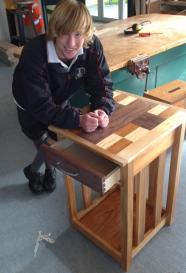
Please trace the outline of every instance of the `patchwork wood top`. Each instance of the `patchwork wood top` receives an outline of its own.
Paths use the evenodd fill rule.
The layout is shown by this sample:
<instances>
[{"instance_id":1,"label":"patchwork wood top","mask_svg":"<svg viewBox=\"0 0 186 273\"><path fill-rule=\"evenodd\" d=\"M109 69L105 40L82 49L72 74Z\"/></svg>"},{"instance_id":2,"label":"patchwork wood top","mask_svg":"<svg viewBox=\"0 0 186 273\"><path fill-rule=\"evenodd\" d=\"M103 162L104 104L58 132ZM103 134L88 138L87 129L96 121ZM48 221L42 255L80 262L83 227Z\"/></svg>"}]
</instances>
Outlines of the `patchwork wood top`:
<instances>
[{"instance_id":1,"label":"patchwork wood top","mask_svg":"<svg viewBox=\"0 0 186 273\"><path fill-rule=\"evenodd\" d=\"M162 140L172 132L180 125L186 123L186 112L176 107L156 101L134 95L130 93L118 91L114 91L114 97L116 101L116 111L111 114L109 126L106 128L99 128L94 132L90 133L86 133L81 130L68 130L62 129L52 126L48 128L56 133L60 139L60 137L66 137L88 148L122 166L138 157L146 151L153 149L160 144Z\"/></svg>"}]
</instances>

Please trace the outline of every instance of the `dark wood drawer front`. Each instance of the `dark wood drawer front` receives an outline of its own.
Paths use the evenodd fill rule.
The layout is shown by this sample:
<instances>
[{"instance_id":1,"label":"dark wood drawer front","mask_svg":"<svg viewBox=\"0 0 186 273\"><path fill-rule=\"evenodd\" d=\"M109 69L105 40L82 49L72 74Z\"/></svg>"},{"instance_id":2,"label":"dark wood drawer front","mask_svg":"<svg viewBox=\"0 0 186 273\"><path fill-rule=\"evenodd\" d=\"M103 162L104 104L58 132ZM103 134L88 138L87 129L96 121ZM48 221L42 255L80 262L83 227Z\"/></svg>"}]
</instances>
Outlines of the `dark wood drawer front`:
<instances>
[{"instance_id":1,"label":"dark wood drawer front","mask_svg":"<svg viewBox=\"0 0 186 273\"><path fill-rule=\"evenodd\" d=\"M120 180L120 171L118 166L114 163L110 162L110 161L99 156L87 150L81 146L76 144L72 144L67 147L63 148L62 144L58 142L51 146L46 145L42 145L43 152L46 159L48 163L52 165L61 171L66 175L70 176L82 183L90 187L94 190L98 192L105 193L109 189L116 183Z\"/></svg>"}]
</instances>

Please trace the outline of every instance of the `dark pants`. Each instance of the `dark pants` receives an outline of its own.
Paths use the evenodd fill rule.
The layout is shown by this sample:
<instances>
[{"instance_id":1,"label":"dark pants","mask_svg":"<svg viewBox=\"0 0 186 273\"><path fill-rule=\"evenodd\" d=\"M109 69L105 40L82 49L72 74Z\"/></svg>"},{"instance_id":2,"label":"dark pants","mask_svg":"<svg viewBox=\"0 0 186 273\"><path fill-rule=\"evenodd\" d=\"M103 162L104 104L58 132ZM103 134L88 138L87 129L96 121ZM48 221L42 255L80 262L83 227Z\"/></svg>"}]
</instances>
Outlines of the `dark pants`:
<instances>
[{"instance_id":1,"label":"dark pants","mask_svg":"<svg viewBox=\"0 0 186 273\"><path fill-rule=\"evenodd\" d=\"M40 169L43 163L44 164L47 169L52 169L52 165L51 167L45 160L41 147L41 145L45 143L45 144L50 145L49 143L52 138L49 136L48 132L45 132L41 137L40 139L36 140L33 142L37 150L37 153L31 165L31 170L34 172L39 172Z\"/></svg>"}]
</instances>

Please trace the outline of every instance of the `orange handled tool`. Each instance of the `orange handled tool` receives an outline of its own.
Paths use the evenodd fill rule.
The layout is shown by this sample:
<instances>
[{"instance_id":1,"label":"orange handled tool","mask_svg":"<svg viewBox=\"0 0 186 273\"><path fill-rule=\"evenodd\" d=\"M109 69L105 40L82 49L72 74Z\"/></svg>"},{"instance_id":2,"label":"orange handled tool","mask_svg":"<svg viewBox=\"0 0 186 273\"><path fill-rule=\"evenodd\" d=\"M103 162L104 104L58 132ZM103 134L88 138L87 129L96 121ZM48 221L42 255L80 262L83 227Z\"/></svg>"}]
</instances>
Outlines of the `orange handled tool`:
<instances>
[{"instance_id":1,"label":"orange handled tool","mask_svg":"<svg viewBox=\"0 0 186 273\"><path fill-rule=\"evenodd\" d=\"M153 34L162 34L164 33L160 33L156 32L158 33L153 32L155 33L147 32L140 32L139 35L139 37L147 37Z\"/></svg>"}]
</instances>

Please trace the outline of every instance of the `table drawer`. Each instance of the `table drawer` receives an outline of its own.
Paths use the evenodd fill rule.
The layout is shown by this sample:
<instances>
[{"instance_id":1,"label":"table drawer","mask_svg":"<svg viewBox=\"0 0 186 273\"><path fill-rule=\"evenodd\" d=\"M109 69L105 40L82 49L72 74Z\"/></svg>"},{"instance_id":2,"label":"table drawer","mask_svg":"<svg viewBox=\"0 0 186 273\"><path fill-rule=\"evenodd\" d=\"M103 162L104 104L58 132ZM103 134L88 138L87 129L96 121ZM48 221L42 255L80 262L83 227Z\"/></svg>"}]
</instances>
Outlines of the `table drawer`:
<instances>
[{"instance_id":1,"label":"table drawer","mask_svg":"<svg viewBox=\"0 0 186 273\"><path fill-rule=\"evenodd\" d=\"M112 162L100 156L78 144L71 142L72 141L63 140L56 143L50 146L44 144L42 147L45 157L48 163L54 166L65 174L70 176L82 183L88 186L94 190L98 192L104 193L110 189L113 185L119 182L120 178L120 170L119 166Z\"/></svg>"}]
</instances>

